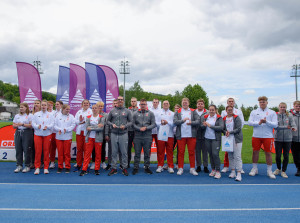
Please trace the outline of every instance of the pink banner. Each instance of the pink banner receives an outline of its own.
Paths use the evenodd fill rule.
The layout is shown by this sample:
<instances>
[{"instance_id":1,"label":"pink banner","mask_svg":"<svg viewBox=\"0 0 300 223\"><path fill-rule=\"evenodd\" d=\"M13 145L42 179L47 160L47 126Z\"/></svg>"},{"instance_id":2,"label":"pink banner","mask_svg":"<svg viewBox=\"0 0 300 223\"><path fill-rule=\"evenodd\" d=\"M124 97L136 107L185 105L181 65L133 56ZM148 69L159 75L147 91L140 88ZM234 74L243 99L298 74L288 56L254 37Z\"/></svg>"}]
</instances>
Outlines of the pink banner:
<instances>
[{"instance_id":1,"label":"pink banner","mask_svg":"<svg viewBox=\"0 0 300 223\"><path fill-rule=\"evenodd\" d=\"M113 100L119 96L119 88L117 75L113 69L107 66L103 65L98 65L101 67L105 74L106 78L106 91L107 89L106 96L106 112L109 113L111 109L112 111L113 105Z\"/></svg>"},{"instance_id":2,"label":"pink banner","mask_svg":"<svg viewBox=\"0 0 300 223\"><path fill-rule=\"evenodd\" d=\"M22 62L16 62L18 76L18 80L20 96L20 102L22 103L24 102L28 104L31 111L33 108L35 99L36 100L42 100L42 96L41 83L40 76L38 70L32 65L28 63Z\"/></svg>"},{"instance_id":3,"label":"pink banner","mask_svg":"<svg viewBox=\"0 0 300 223\"><path fill-rule=\"evenodd\" d=\"M86 72L84 68L78 65L74 64L70 64L70 80L69 97L70 113L74 115L74 117L79 109L80 111L82 102L86 97Z\"/></svg>"}]
</instances>

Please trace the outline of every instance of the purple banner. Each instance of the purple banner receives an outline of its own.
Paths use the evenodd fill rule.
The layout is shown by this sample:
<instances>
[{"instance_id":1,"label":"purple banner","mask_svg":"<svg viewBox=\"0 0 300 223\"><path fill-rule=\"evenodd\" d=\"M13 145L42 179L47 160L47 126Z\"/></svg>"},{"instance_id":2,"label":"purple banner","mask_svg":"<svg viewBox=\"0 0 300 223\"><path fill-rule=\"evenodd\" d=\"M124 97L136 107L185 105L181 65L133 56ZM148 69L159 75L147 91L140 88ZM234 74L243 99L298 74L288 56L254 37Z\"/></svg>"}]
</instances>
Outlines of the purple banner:
<instances>
[{"instance_id":1,"label":"purple banner","mask_svg":"<svg viewBox=\"0 0 300 223\"><path fill-rule=\"evenodd\" d=\"M61 101L65 104L69 104L69 95L70 77L70 69L67 67L63 66L59 66L59 72L58 79L57 92L56 101Z\"/></svg>"},{"instance_id":2,"label":"purple banner","mask_svg":"<svg viewBox=\"0 0 300 223\"><path fill-rule=\"evenodd\" d=\"M106 78L106 111L107 113L111 111L113 107L113 100L119 96L119 88L117 75L113 69L107 66L103 65L99 65L99 67L101 67L105 74Z\"/></svg>"},{"instance_id":3,"label":"purple banner","mask_svg":"<svg viewBox=\"0 0 300 223\"><path fill-rule=\"evenodd\" d=\"M86 97L90 102L91 106L95 104L100 101L104 102L104 111L106 111L106 79L104 71L97 65L90 63L85 62L86 76Z\"/></svg>"},{"instance_id":4,"label":"purple banner","mask_svg":"<svg viewBox=\"0 0 300 223\"><path fill-rule=\"evenodd\" d=\"M34 105L34 101L37 100L42 100L42 93L40 76L38 70L32 65L28 63L22 62L16 62L18 76L18 80L20 96L20 101L21 103L25 102L29 105L29 109L32 110Z\"/></svg>"},{"instance_id":5,"label":"purple banner","mask_svg":"<svg viewBox=\"0 0 300 223\"><path fill-rule=\"evenodd\" d=\"M70 64L70 78L69 97L70 113L74 115L74 117L79 109L80 111L82 102L86 97L86 78L85 69L82 67L78 65L74 64Z\"/></svg>"}]
</instances>

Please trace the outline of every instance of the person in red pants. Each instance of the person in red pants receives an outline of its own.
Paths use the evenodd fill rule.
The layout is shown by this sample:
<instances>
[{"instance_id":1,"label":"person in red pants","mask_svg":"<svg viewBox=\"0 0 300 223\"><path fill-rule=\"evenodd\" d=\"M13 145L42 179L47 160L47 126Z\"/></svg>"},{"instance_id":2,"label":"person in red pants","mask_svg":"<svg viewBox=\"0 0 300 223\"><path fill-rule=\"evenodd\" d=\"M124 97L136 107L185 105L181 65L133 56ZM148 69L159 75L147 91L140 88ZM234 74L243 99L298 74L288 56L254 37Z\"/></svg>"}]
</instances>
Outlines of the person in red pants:
<instances>
[{"instance_id":1,"label":"person in red pants","mask_svg":"<svg viewBox=\"0 0 300 223\"><path fill-rule=\"evenodd\" d=\"M174 173L173 152L174 137L173 128L173 124L174 112L170 111L169 109L170 105L168 101L167 100L163 102L163 108L160 115L156 120L156 124L158 127L158 142L157 153L158 167L156 171L157 173L161 173L164 169L163 170L165 152L165 150L167 154L168 172L172 174ZM165 133L167 133L168 131L167 140L164 140L160 139L160 131L163 131L163 126L166 126L167 129Z\"/></svg>"},{"instance_id":2,"label":"person in red pants","mask_svg":"<svg viewBox=\"0 0 300 223\"><path fill-rule=\"evenodd\" d=\"M72 137L72 132L76 125L74 116L68 113L70 113L70 106L68 105L63 105L62 108L62 114L56 117L55 120L54 129L56 132L56 143L58 151L58 168L57 173L61 173L64 167L63 163L65 162L66 173L70 173L71 163L70 165L71 157L70 153L71 149Z\"/></svg>"},{"instance_id":3,"label":"person in red pants","mask_svg":"<svg viewBox=\"0 0 300 223\"><path fill-rule=\"evenodd\" d=\"M83 176L88 173L87 172L88 167L93 149L95 148L95 175L99 175L100 166L101 162L101 154L103 138L103 134L105 122L105 117L99 114L99 108L96 104L92 106L92 111L93 115L87 116L86 123L86 128L87 132L85 140L85 144L84 159L82 170L79 176Z\"/></svg>"},{"instance_id":4,"label":"person in red pants","mask_svg":"<svg viewBox=\"0 0 300 223\"><path fill-rule=\"evenodd\" d=\"M54 123L54 119L52 115L47 111L47 101L43 100L41 104L41 111L38 112L34 114L34 117L32 122L32 126L34 129L34 134L35 156L35 170L34 174L37 175L40 173L41 161L42 151L44 155L44 174L48 174L49 173L48 169L49 165L49 149L51 141L52 135L52 130Z\"/></svg>"},{"instance_id":5,"label":"person in red pants","mask_svg":"<svg viewBox=\"0 0 300 223\"><path fill-rule=\"evenodd\" d=\"M190 170L191 175L198 175L195 169L195 152L196 140L197 128L200 124L200 120L198 115L194 109L189 108L189 103L190 103L188 98L182 98L182 107L175 113L173 122L176 127L176 135L178 146L178 170L177 175L183 175L184 157L185 149L187 144L189 154Z\"/></svg>"}]
</instances>

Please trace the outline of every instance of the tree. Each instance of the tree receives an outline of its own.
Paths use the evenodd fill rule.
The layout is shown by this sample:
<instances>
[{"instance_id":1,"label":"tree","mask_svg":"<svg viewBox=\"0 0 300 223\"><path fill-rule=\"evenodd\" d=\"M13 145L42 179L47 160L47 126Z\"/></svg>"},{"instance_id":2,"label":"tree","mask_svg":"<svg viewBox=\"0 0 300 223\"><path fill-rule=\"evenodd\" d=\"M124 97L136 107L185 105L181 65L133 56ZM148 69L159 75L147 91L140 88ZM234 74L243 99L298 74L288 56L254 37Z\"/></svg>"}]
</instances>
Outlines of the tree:
<instances>
[{"instance_id":1,"label":"tree","mask_svg":"<svg viewBox=\"0 0 300 223\"><path fill-rule=\"evenodd\" d=\"M190 102L190 107L192 108L196 108L197 106L196 104L198 99L203 99L205 102L205 107L207 108L209 104L209 100L207 96L207 94L202 87L198 84L196 84L193 86L189 84L187 87L185 87L181 94L182 94L183 97L185 97L189 98Z\"/></svg>"},{"instance_id":2,"label":"tree","mask_svg":"<svg viewBox=\"0 0 300 223\"><path fill-rule=\"evenodd\" d=\"M225 106L223 104L219 104L218 108L218 112L220 115L222 111L225 110Z\"/></svg>"}]
</instances>

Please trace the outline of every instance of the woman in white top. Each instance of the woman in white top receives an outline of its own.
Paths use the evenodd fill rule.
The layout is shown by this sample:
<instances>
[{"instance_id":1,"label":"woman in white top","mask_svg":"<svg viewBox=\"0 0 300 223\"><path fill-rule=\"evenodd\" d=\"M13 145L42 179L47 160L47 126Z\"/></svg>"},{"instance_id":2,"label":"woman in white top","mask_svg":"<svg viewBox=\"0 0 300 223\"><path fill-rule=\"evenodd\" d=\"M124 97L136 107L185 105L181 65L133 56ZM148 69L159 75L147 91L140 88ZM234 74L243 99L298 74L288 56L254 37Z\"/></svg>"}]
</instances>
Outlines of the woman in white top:
<instances>
[{"instance_id":1,"label":"woman in white top","mask_svg":"<svg viewBox=\"0 0 300 223\"><path fill-rule=\"evenodd\" d=\"M31 112L32 116L33 115L38 112L41 111L41 100L38 100L38 99L34 101L34 106L32 111ZM35 160L35 151L34 140L32 140L31 153L31 163L30 168L33 169L35 168L34 164ZM34 130L32 127L32 134L34 134Z\"/></svg>"},{"instance_id":2,"label":"woman in white top","mask_svg":"<svg viewBox=\"0 0 300 223\"><path fill-rule=\"evenodd\" d=\"M76 131L76 137L77 151L77 155L76 160L77 164L76 168L74 172L78 172L81 168L82 167L85 141L86 131L86 117L90 115L92 115L92 111L90 108L90 104L89 100L86 99L82 101L82 109L81 109L76 113L75 120L77 126Z\"/></svg>"},{"instance_id":3,"label":"woman in white top","mask_svg":"<svg viewBox=\"0 0 300 223\"><path fill-rule=\"evenodd\" d=\"M52 115L47 111L47 101L43 100L41 104L41 111L34 114L34 117L32 122L32 126L34 129L35 154L35 169L36 167L34 174L37 174L36 175L40 173L41 161L42 151L44 155L44 174L48 174L49 173L48 169L49 165L49 150L51 142L52 133L52 129L54 125L54 119Z\"/></svg>"},{"instance_id":4,"label":"woman in white top","mask_svg":"<svg viewBox=\"0 0 300 223\"><path fill-rule=\"evenodd\" d=\"M31 153L33 137L33 133L31 128L31 124L33 117L33 115L29 113L29 107L27 103L21 103L20 106L20 113L15 116L13 122L13 128L16 129L14 140L15 144L16 154L17 167L14 172L17 173L21 171L25 173L30 171ZM25 166L23 170L22 171L23 165L23 154L24 152L25 162Z\"/></svg>"},{"instance_id":5,"label":"woman in white top","mask_svg":"<svg viewBox=\"0 0 300 223\"><path fill-rule=\"evenodd\" d=\"M49 150L50 158L50 163L49 168L51 169L55 168L55 158L57 145L56 144L56 132L53 127L52 132L52 137L50 146ZM47 109L48 112L53 115L54 119L55 119L56 116L55 115L56 112L53 109L53 105L55 104L51 101L48 101L47 104L48 104Z\"/></svg>"},{"instance_id":6,"label":"woman in white top","mask_svg":"<svg viewBox=\"0 0 300 223\"><path fill-rule=\"evenodd\" d=\"M63 163L65 162L66 173L70 173L71 163L70 165L71 157L70 153L71 149L72 137L72 132L75 127L75 120L74 116L70 113L70 106L66 104L62 106L62 114L56 117L55 120L54 130L56 131L56 143L58 150L58 168L57 173L61 173L64 167Z\"/></svg>"}]
</instances>

